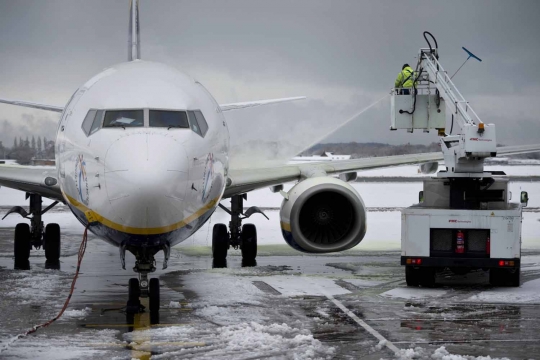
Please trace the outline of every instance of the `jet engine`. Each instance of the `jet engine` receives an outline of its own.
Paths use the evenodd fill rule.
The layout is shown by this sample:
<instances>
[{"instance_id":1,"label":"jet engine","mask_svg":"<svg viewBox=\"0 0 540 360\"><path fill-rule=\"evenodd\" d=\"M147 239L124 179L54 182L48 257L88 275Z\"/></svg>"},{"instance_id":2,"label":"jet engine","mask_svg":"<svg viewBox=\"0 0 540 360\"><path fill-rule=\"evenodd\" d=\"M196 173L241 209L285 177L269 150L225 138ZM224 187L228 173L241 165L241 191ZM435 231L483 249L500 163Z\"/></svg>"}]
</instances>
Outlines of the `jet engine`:
<instances>
[{"instance_id":1,"label":"jet engine","mask_svg":"<svg viewBox=\"0 0 540 360\"><path fill-rule=\"evenodd\" d=\"M289 191L281 206L280 217L283 237L290 246L297 250L308 253L326 253L346 250L355 246L364 238L366 231L366 208L361 197L353 187L340 179L329 177L313 177L300 182Z\"/></svg>"}]
</instances>

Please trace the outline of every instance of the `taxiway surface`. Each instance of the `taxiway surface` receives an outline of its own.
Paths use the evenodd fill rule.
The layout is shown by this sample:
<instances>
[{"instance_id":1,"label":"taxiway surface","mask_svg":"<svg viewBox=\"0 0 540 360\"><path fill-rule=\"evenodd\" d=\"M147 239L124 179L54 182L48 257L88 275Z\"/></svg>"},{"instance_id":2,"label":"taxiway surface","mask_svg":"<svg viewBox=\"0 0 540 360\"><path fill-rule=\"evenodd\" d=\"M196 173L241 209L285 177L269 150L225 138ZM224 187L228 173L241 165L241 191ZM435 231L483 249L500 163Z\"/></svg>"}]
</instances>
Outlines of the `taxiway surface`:
<instances>
[{"instance_id":1,"label":"taxiway surface","mask_svg":"<svg viewBox=\"0 0 540 360\"><path fill-rule=\"evenodd\" d=\"M522 288L493 289L487 282L487 273L477 272L462 276L443 275L439 277L441 284L436 289L406 288L404 280L404 270L399 264L399 251L350 253L333 256L260 256L256 267L242 268L239 255L233 252L229 257L227 269L212 269L211 259L206 256L191 256L174 249L168 270L158 270L154 275L162 280L161 305L159 320L143 314L131 318L122 311L127 299L127 282L132 275L133 257L127 259L127 271L121 270L117 249L91 236L76 289L68 310L60 320L30 336L15 340L14 336L55 316L65 300L74 271L81 232L64 233L60 271L45 269L43 251L32 251L30 271L13 271L12 248L13 228L1 228L0 233L0 288L1 297L0 359L65 359L82 358L105 359L191 359L257 359L261 358L292 359L408 359L415 358L438 359L454 354L453 359L471 359L488 355L492 358L527 359L540 358L540 252L524 252Z\"/></svg>"}]
</instances>

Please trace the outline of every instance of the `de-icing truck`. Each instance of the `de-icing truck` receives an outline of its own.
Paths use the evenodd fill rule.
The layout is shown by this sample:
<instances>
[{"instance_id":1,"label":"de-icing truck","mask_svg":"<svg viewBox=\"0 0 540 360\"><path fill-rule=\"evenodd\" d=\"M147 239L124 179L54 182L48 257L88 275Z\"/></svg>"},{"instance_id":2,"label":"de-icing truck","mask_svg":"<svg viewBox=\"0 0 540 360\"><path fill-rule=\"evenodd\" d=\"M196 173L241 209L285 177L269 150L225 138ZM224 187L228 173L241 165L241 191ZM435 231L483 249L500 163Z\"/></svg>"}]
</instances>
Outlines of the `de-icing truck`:
<instances>
[{"instance_id":1,"label":"de-icing truck","mask_svg":"<svg viewBox=\"0 0 540 360\"><path fill-rule=\"evenodd\" d=\"M518 203L511 202L508 177L502 172L484 172L484 158L497 156L495 124L484 124L460 93L440 64L437 44L431 33L425 32L424 36L430 47L420 49L415 74L414 89L406 95L399 89L392 89L391 108L391 130L405 129L411 132L416 129L425 131L437 130L446 169L440 171L433 177L424 180L418 203L402 210L401 242L402 246L401 265L405 266L406 281L408 286L434 286L437 272L448 269L460 275L475 269L489 270L489 282L495 286L520 286L522 207L527 205L529 195L522 191ZM429 173L438 170L438 163L422 164L422 172ZM446 133L446 110L450 111L451 128L449 134ZM435 44L434 48L426 35L430 36ZM452 135L454 123L458 134Z\"/></svg>"}]
</instances>

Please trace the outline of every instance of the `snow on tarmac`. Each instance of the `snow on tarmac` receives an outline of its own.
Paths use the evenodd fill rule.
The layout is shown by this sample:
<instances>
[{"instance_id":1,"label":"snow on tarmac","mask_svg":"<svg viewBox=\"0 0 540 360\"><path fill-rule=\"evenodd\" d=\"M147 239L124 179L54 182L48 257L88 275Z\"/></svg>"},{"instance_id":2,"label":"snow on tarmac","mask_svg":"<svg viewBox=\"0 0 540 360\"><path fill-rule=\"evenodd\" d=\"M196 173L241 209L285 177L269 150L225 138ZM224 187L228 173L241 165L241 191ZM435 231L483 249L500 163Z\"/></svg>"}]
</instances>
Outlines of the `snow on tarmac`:
<instances>
[{"instance_id":1,"label":"snow on tarmac","mask_svg":"<svg viewBox=\"0 0 540 360\"><path fill-rule=\"evenodd\" d=\"M478 294L472 296L464 301L475 302L502 303L523 304L540 304L540 278L523 283L519 288L494 288L489 290L483 291Z\"/></svg>"},{"instance_id":2,"label":"snow on tarmac","mask_svg":"<svg viewBox=\"0 0 540 360\"><path fill-rule=\"evenodd\" d=\"M443 289L417 288L414 288L396 288L385 292L380 295L382 296L392 298L398 298L410 300L417 299L436 298L440 298L446 295L447 291Z\"/></svg>"},{"instance_id":3,"label":"snow on tarmac","mask_svg":"<svg viewBox=\"0 0 540 360\"><path fill-rule=\"evenodd\" d=\"M171 351L161 355L154 355L151 359L169 359L173 358L192 359L235 359L250 353L250 359L263 358L295 359L332 359L336 349L326 346L314 337L308 330L290 326L284 323L278 324L263 325L255 322L248 322L202 330L191 326L159 328L123 334L124 340L131 342L136 341L139 347L150 346L156 343L169 341L172 337L177 342L186 344L183 349L176 351ZM147 344L139 339L148 339Z\"/></svg>"},{"instance_id":4,"label":"snow on tarmac","mask_svg":"<svg viewBox=\"0 0 540 360\"><path fill-rule=\"evenodd\" d=\"M493 358L489 356L478 356L458 355L452 354L446 350L445 346L441 346L432 353L428 350L420 347L400 350L400 352L395 359L402 360L422 359L439 360L511 360L505 357L503 358Z\"/></svg>"}]
</instances>

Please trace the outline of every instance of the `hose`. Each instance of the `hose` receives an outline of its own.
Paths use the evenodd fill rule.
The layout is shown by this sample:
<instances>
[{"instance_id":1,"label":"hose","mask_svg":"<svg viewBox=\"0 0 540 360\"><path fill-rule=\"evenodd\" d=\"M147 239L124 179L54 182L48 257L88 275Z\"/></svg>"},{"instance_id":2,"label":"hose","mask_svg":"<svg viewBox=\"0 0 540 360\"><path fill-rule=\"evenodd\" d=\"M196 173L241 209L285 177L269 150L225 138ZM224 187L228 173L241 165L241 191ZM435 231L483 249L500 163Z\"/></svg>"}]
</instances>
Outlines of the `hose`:
<instances>
[{"instance_id":1,"label":"hose","mask_svg":"<svg viewBox=\"0 0 540 360\"><path fill-rule=\"evenodd\" d=\"M423 36L426 41L427 42L431 52L433 52L433 48L431 44L426 35L426 34L430 36L433 40L435 44L435 49L438 50L438 45L437 41L433 35L429 32L428 31L424 31L423 34ZM437 60L438 58L438 54L436 56ZM438 51L436 52L438 53Z\"/></svg>"},{"instance_id":2,"label":"hose","mask_svg":"<svg viewBox=\"0 0 540 360\"><path fill-rule=\"evenodd\" d=\"M17 340L25 337L35 332L41 328L47 327L57 320L61 317L68 306L73 294L83 258L86 248L88 236L88 225L85 229L82 240L79 250L78 254L78 258L76 271L72 282L69 294L62 308L56 317L42 324L36 325L29 330L16 336L12 338L10 342L3 347L0 351L1 352L7 349L11 344Z\"/></svg>"}]
</instances>

